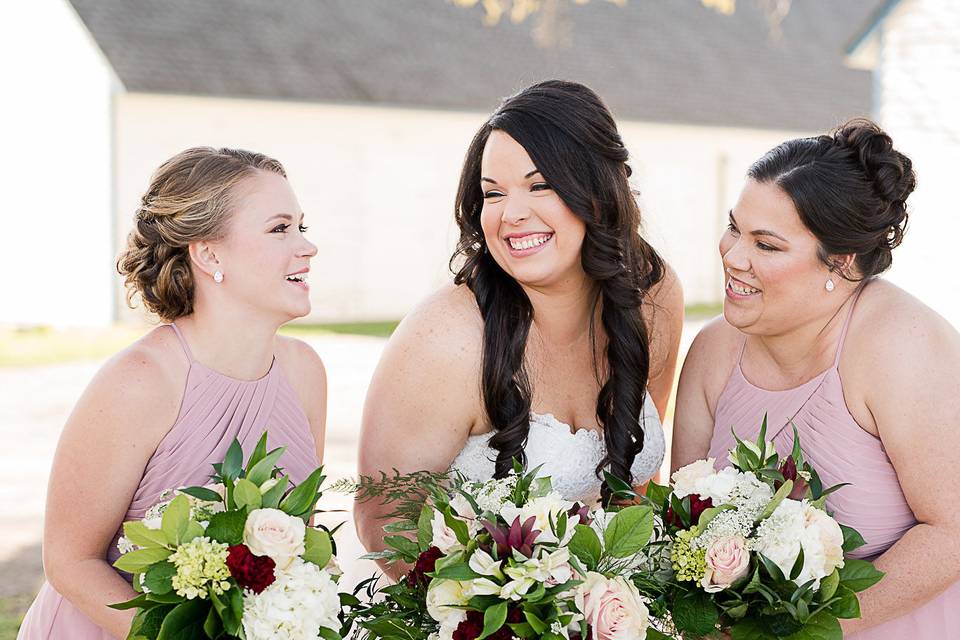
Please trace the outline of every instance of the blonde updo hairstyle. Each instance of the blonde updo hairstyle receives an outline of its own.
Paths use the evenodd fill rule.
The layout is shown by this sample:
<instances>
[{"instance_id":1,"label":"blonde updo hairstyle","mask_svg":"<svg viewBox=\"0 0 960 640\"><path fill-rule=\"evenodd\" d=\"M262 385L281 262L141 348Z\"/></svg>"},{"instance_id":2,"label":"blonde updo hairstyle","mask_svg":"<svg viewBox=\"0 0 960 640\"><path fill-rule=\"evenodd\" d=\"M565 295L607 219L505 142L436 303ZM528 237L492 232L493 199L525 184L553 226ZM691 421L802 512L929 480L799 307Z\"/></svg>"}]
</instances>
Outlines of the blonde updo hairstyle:
<instances>
[{"instance_id":1,"label":"blonde updo hairstyle","mask_svg":"<svg viewBox=\"0 0 960 640\"><path fill-rule=\"evenodd\" d=\"M128 236L126 249L120 256L117 263L118 272L125 277L128 305L134 307L133 298L138 294L147 308L167 323L193 312L195 283L188 247L193 242L221 240L226 233L233 203L234 187L257 171L268 171L286 177L286 172L278 161L259 153L227 148L196 147L185 150L166 161L156 171L136 213L134 227Z\"/></svg>"}]
</instances>

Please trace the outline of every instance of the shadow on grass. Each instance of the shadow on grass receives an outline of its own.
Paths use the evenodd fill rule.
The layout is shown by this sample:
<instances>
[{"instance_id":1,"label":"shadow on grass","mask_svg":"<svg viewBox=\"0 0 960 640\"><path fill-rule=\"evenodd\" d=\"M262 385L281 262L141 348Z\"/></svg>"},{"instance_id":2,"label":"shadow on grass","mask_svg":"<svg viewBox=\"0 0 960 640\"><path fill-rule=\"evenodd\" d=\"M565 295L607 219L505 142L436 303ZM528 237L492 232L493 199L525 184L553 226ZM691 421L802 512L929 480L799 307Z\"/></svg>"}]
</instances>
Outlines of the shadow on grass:
<instances>
[{"instance_id":1,"label":"shadow on grass","mask_svg":"<svg viewBox=\"0 0 960 640\"><path fill-rule=\"evenodd\" d=\"M41 548L40 543L19 549L8 559L0 564L0 576L4 576L0 583L0 640L14 640L23 617L33 600L43 581L43 574L41 556Z\"/></svg>"}]
</instances>

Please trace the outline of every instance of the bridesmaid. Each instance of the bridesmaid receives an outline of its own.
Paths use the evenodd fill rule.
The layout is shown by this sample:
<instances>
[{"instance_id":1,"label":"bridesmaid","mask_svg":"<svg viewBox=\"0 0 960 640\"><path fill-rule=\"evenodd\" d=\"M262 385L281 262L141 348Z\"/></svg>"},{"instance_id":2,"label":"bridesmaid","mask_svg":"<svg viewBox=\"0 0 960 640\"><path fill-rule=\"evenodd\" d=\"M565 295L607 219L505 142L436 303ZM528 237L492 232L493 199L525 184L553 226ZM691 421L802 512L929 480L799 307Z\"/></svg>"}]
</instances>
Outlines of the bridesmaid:
<instances>
[{"instance_id":1,"label":"bridesmaid","mask_svg":"<svg viewBox=\"0 0 960 640\"><path fill-rule=\"evenodd\" d=\"M956 636L960 627L960 518L953 474L960 436L960 334L942 318L895 285L876 277L891 265L891 251L901 242L907 219L905 201L916 185L910 159L893 149L890 137L868 120L854 120L829 135L788 141L770 151L752 166L719 248L728 277L723 315L704 328L691 346L680 378L672 463L674 469L707 455L726 465L726 450L733 446L732 427L742 439L755 438L764 414L769 414L769 435L782 454L790 450L793 423L799 432L805 457L820 471L824 484L853 483L829 497L827 505L840 521L859 530L868 544L851 555L873 559L887 577L861 595L862 619L842 621L845 638L934 640Z\"/></svg>"},{"instance_id":2,"label":"bridesmaid","mask_svg":"<svg viewBox=\"0 0 960 640\"><path fill-rule=\"evenodd\" d=\"M166 322L108 361L89 385L66 423L57 448L49 483L43 545L44 568L47 580L24 620L18 639L68 638L86 640L126 637L133 614L105 606L134 596L131 585L110 565L119 555L115 545L123 521L142 517L164 489L207 482L213 462L221 460L235 437L248 454L266 429L272 445L287 445L282 463L294 482L301 482L322 460L326 396L325 372L319 357L307 344L275 335L281 325L310 311L306 275L317 248L304 237L303 214L280 163L261 154L230 149L193 148L176 155L158 169L136 215L136 223L117 265L132 295L139 294L147 308Z\"/></svg>"}]
</instances>

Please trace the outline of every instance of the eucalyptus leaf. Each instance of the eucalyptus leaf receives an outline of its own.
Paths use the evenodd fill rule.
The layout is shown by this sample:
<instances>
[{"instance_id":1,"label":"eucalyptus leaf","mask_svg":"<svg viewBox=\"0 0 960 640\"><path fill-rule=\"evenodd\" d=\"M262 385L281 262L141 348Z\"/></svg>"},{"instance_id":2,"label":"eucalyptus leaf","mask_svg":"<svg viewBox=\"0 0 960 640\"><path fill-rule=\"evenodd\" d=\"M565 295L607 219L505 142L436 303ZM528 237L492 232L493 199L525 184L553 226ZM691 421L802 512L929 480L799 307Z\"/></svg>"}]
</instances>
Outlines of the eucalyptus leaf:
<instances>
[{"instance_id":1,"label":"eucalyptus leaf","mask_svg":"<svg viewBox=\"0 0 960 640\"><path fill-rule=\"evenodd\" d=\"M161 547L152 547L133 551L123 555L115 561L113 566L118 569L130 573L142 573L150 566L155 563L165 560L172 554L171 550Z\"/></svg>"},{"instance_id":2,"label":"eucalyptus leaf","mask_svg":"<svg viewBox=\"0 0 960 640\"><path fill-rule=\"evenodd\" d=\"M302 557L305 561L310 562L322 568L326 567L332 557L332 548L331 539L328 533L324 531L310 527L307 527L305 531L305 551Z\"/></svg>"}]
</instances>

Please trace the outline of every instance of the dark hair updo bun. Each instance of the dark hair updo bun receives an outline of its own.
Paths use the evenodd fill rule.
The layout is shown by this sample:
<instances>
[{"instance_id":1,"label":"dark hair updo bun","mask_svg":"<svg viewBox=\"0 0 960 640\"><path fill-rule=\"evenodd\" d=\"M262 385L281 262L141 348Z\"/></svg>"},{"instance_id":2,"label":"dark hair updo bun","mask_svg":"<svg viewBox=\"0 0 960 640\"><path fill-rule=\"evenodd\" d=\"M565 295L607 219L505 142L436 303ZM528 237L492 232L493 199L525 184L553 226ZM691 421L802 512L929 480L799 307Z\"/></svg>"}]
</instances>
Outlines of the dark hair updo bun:
<instances>
[{"instance_id":1,"label":"dark hair updo bun","mask_svg":"<svg viewBox=\"0 0 960 640\"><path fill-rule=\"evenodd\" d=\"M916 186L916 176L909 158L895 149L891 138L875 122L858 117L845 123L828 135L790 140L769 151L751 166L747 176L759 182L772 182L781 188L792 200L804 225L813 233L820 243L819 257L826 264L835 267L829 256L855 254L856 274L840 273L844 278L855 280L871 277L888 269L892 262L892 250L902 242L908 219L906 200Z\"/></svg>"}]
</instances>

